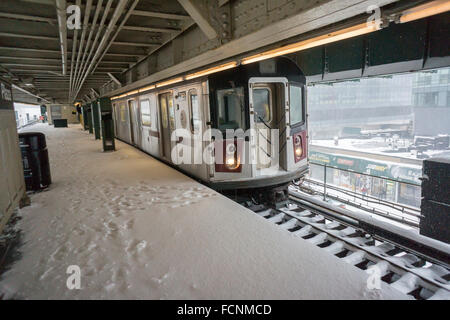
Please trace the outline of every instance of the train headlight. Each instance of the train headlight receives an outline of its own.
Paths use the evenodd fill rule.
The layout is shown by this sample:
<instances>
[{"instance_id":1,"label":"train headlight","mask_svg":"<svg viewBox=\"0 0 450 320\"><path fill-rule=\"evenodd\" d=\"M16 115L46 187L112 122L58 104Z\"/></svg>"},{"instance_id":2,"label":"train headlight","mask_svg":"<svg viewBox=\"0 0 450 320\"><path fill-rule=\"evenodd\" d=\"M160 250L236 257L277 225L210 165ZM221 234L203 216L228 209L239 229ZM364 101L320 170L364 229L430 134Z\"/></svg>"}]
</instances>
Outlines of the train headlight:
<instances>
[{"instance_id":1,"label":"train headlight","mask_svg":"<svg viewBox=\"0 0 450 320\"><path fill-rule=\"evenodd\" d=\"M302 160L302 157L304 157L303 143L302 138L300 134L299 134L295 136L294 136L293 140L294 148L294 154L295 162L297 163Z\"/></svg>"},{"instance_id":2,"label":"train headlight","mask_svg":"<svg viewBox=\"0 0 450 320\"><path fill-rule=\"evenodd\" d=\"M237 158L236 154L235 154L231 156L227 156L225 163L225 166L230 170L237 170L240 166L240 159Z\"/></svg>"},{"instance_id":3,"label":"train headlight","mask_svg":"<svg viewBox=\"0 0 450 320\"><path fill-rule=\"evenodd\" d=\"M228 169L233 170L235 170L238 166L239 168L239 162L237 158L237 151L236 147L234 143L230 144L227 145L226 150L225 165Z\"/></svg>"},{"instance_id":4,"label":"train headlight","mask_svg":"<svg viewBox=\"0 0 450 320\"><path fill-rule=\"evenodd\" d=\"M226 166L230 168L236 167L235 166L236 162L234 156L234 155L231 157L227 157L226 162Z\"/></svg>"},{"instance_id":5,"label":"train headlight","mask_svg":"<svg viewBox=\"0 0 450 320\"><path fill-rule=\"evenodd\" d=\"M216 153L216 159L215 168L216 172L234 173L238 173L242 172L242 168L241 157L238 146L240 142L236 139L233 141L228 140L216 142L216 149L221 150L222 148L223 152L219 157Z\"/></svg>"},{"instance_id":6,"label":"train headlight","mask_svg":"<svg viewBox=\"0 0 450 320\"><path fill-rule=\"evenodd\" d=\"M295 154L297 158L299 158L303 155L303 151L301 146L296 146L295 150Z\"/></svg>"}]
</instances>

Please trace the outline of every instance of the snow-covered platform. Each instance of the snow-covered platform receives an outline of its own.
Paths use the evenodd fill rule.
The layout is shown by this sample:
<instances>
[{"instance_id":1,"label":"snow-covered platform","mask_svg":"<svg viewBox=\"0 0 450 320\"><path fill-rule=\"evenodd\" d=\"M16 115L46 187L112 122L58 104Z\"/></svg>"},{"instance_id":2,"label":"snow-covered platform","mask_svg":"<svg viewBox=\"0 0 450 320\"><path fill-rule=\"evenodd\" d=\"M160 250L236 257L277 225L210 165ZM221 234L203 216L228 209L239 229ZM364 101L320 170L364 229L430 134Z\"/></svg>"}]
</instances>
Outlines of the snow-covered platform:
<instances>
[{"instance_id":1,"label":"snow-covered platform","mask_svg":"<svg viewBox=\"0 0 450 320\"><path fill-rule=\"evenodd\" d=\"M409 299L382 282L382 290L369 290L367 286L368 274L278 227L270 222L136 149L118 141L116 153L101 153L101 143L76 125L66 129L56 129L46 124L38 124L26 130L46 133L50 157L53 183L49 190L31 196L32 205L19 211L22 217L17 226L23 230L23 244L17 249L23 254L0 279L0 296L35 299L134 299L138 298L153 299ZM67 267L77 265L81 270L81 290L69 290L66 285Z\"/></svg>"}]
</instances>

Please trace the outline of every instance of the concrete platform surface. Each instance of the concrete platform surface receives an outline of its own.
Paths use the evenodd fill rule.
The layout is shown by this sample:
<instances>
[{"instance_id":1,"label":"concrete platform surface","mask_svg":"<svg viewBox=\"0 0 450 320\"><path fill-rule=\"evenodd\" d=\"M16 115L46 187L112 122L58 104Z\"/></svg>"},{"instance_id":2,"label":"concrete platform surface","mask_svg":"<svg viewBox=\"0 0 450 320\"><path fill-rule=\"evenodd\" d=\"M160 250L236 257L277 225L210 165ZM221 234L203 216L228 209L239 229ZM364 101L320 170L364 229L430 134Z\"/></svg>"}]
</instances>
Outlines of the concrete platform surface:
<instances>
[{"instance_id":1,"label":"concrete platform surface","mask_svg":"<svg viewBox=\"0 0 450 320\"><path fill-rule=\"evenodd\" d=\"M116 153L101 153L101 144L78 125L57 129L45 124L39 124L26 129L46 133L50 157L53 182L49 190L31 196L32 205L19 211L22 218L17 225L23 232L23 244L17 248L23 254L0 278L0 294L7 298L46 299L407 299L410 298L383 283L381 290L368 290L367 285L368 274L278 227L237 204L134 148L118 141ZM68 266L77 265L81 271L81 288L72 290L67 288Z\"/></svg>"}]
</instances>

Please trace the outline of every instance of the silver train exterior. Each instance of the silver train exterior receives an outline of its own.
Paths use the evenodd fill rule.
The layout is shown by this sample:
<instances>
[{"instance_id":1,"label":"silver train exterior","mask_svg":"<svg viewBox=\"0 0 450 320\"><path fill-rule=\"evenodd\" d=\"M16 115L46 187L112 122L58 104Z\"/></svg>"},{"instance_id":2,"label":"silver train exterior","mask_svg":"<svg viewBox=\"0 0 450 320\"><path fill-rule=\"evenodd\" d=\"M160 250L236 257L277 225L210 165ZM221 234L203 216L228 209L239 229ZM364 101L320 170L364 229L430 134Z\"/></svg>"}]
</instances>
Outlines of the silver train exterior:
<instances>
[{"instance_id":1,"label":"silver train exterior","mask_svg":"<svg viewBox=\"0 0 450 320\"><path fill-rule=\"evenodd\" d=\"M296 63L285 57L280 57L247 65L239 65L234 68L189 80L183 77L154 86L150 86L112 99L116 137L173 166L208 185L219 190L262 188L287 184L296 179L302 178L308 170L307 145L306 78Z\"/></svg>"}]
</instances>

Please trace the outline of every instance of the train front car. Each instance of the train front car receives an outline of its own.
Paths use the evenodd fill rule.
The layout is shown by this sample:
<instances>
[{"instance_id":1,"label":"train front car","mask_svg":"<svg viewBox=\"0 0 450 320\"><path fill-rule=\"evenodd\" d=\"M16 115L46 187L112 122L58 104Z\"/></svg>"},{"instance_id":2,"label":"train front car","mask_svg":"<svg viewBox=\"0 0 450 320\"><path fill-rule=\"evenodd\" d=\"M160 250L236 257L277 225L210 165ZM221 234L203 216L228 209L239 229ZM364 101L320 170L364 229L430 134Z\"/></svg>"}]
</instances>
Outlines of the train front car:
<instances>
[{"instance_id":1,"label":"train front car","mask_svg":"<svg viewBox=\"0 0 450 320\"><path fill-rule=\"evenodd\" d=\"M281 57L245 65L212 75L208 76L211 119L211 126L215 132L212 139L215 145L215 168L210 180L211 187L221 190L252 189L256 188L263 189L286 186L294 180L302 177L308 172L307 141L306 95L306 78L296 63L285 57Z\"/></svg>"}]
</instances>

